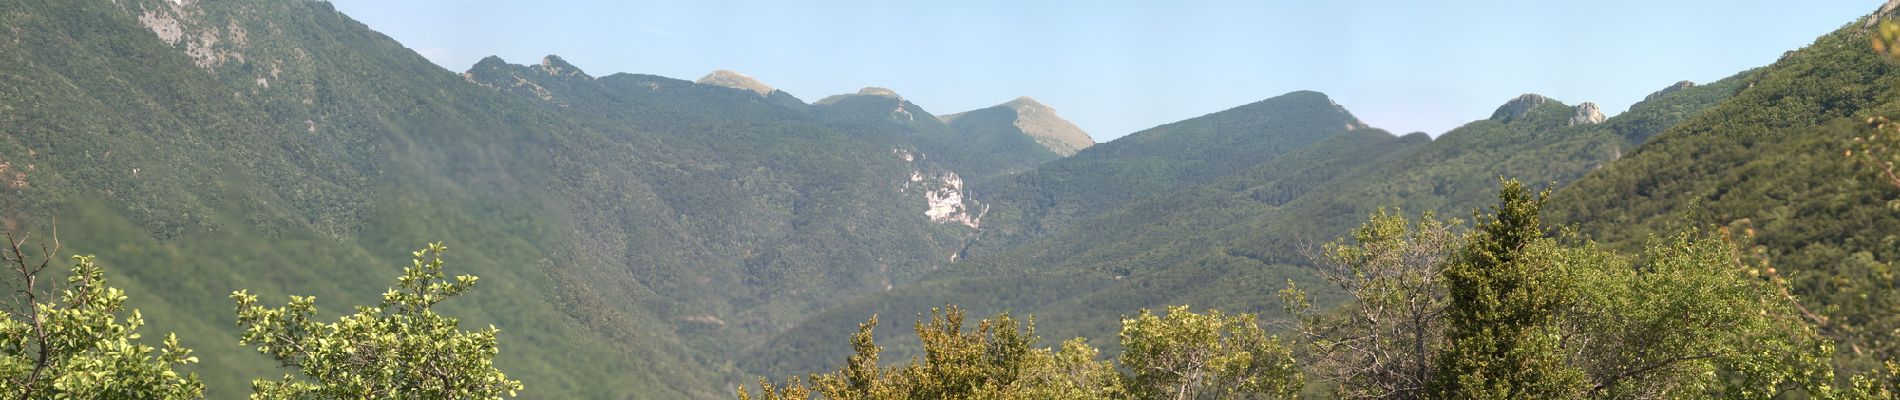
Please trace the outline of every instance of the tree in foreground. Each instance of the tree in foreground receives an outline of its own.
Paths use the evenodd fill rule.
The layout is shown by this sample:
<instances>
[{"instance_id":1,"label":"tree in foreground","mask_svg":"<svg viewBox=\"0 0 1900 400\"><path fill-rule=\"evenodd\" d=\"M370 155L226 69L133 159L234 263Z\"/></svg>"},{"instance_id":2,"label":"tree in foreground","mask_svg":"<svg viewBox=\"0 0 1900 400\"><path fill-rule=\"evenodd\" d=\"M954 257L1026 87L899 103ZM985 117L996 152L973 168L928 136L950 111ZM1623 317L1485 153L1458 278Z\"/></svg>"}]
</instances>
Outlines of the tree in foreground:
<instances>
[{"instance_id":1,"label":"tree in foreground","mask_svg":"<svg viewBox=\"0 0 1900 400\"><path fill-rule=\"evenodd\" d=\"M1098 360L1099 352L1079 338L1064 342L1059 349L1036 348L1033 324L1021 324L1007 314L980 321L974 331L965 331L963 310L953 306L933 310L930 319L915 326L925 353L904 366L887 368L876 365L879 348L871 340L876 317L861 325L851 341L855 351L840 371L800 379L792 378L780 385L761 379L761 400L806 399L815 394L826 399L1131 399L1283 398L1295 395L1303 383L1288 350L1262 331L1251 314L1228 316L1215 311L1197 315L1184 307L1170 308L1166 316L1143 311L1139 316L1124 320L1121 366L1133 373L1124 377L1110 361ZM739 388L738 399L753 400L750 390Z\"/></svg>"},{"instance_id":2,"label":"tree in foreground","mask_svg":"<svg viewBox=\"0 0 1900 400\"><path fill-rule=\"evenodd\" d=\"M1130 392L1140 399L1178 399L1292 398L1296 396L1304 385L1303 377L1295 365L1290 350L1276 339L1265 334L1252 314L1225 315L1215 309L1203 314L1191 313L1186 306L1169 307L1166 316L1157 316L1145 309L1135 318L1123 320L1121 366L1133 372L1128 379Z\"/></svg>"},{"instance_id":3,"label":"tree in foreground","mask_svg":"<svg viewBox=\"0 0 1900 400\"><path fill-rule=\"evenodd\" d=\"M313 297L291 296L288 306L275 308L260 306L256 297L243 290L233 293L239 324L243 329L241 344L258 344L258 350L297 372L278 380L254 379L252 398L269 399L300 398L385 398L490 399L514 396L523 387L519 381L511 380L492 364L498 351L496 327L475 331L460 330L457 319L437 314L431 307L472 288L478 278L469 275L446 279L441 256L448 249L436 242L412 254L416 257L377 307L356 307L355 312L331 324L312 320L317 308Z\"/></svg>"},{"instance_id":4,"label":"tree in foreground","mask_svg":"<svg viewBox=\"0 0 1900 400\"><path fill-rule=\"evenodd\" d=\"M1357 399L1477 398L1770 398L1797 391L1818 399L1833 396L1829 347L1771 267L1749 264L1725 229L1713 235L1691 232L1652 241L1640 257L1624 257L1568 235L1547 238L1535 217L1540 198L1507 181L1495 215L1480 216L1481 228L1459 238L1429 214L1415 222L1398 213L1378 212L1348 240L1331 243L1315 261L1322 276L1352 299L1334 310L1313 311L1303 290L1291 286L1281 293L1295 318L1296 351L1309 373L1335 389L1337 397Z\"/></svg>"},{"instance_id":5,"label":"tree in foreground","mask_svg":"<svg viewBox=\"0 0 1900 400\"><path fill-rule=\"evenodd\" d=\"M1440 274L1461 239L1453 230L1461 221L1440 221L1428 211L1417 222L1406 218L1402 210L1379 210L1347 240L1343 239L1324 245L1322 255L1310 255L1321 278L1337 287L1352 300L1333 310L1315 310L1306 292L1291 282L1280 294L1289 314L1295 317L1292 329L1297 340L1297 353L1312 376L1334 388L1338 397L1353 399L1420 399L1433 372L1433 359L1444 337L1443 320L1447 300Z\"/></svg>"},{"instance_id":6,"label":"tree in foreground","mask_svg":"<svg viewBox=\"0 0 1900 400\"><path fill-rule=\"evenodd\" d=\"M179 374L174 368L198 362L189 349L180 346L175 335L167 335L162 349L143 345L138 330L144 323L139 311L125 309L126 293L107 285L103 272L92 256L78 256L64 287L47 290L37 282L56 255L58 248L43 249L44 257L34 261L23 252L21 243L8 235L9 246L2 257L10 273L21 278L18 309L6 309L6 318L0 321L0 396L12 399L70 398L79 399L189 399L202 397L203 384L195 374ZM58 299L43 300L39 297L57 291Z\"/></svg>"},{"instance_id":7,"label":"tree in foreground","mask_svg":"<svg viewBox=\"0 0 1900 400\"><path fill-rule=\"evenodd\" d=\"M1116 374L1109 363L1095 360L1098 352L1078 339L1065 343L1061 349L1035 348L1034 323L1022 324L1007 314L980 321L974 331L965 330L963 311L954 305L940 309L933 309L928 322L920 321L914 328L924 347L924 354L901 367L879 367L878 360L879 347L872 342L872 331L877 322L876 316L861 325L851 341L855 352L838 372L809 376L809 385L793 377L780 386L762 378L760 400L806 399L815 394L827 399L1109 399L1116 389ZM738 389L738 398L748 400L753 398L745 387Z\"/></svg>"},{"instance_id":8,"label":"tree in foreground","mask_svg":"<svg viewBox=\"0 0 1900 400\"><path fill-rule=\"evenodd\" d=\"M1551 259L1531 256L1531 247L1545 239L1539 219L1540 207L1548 200L1549 190L1531 193L1519 181L1504 181L1499 204L1490 215L1476 215L1477 227L1442 272L1448 298L1445 313L1445 340L1427 388L1435 397L1477 399L1573 398L1583 379L1581 372L1564 366L1561 339L1553 324L1571 289L1560 277Z\"/></svg>"}]
</instances>

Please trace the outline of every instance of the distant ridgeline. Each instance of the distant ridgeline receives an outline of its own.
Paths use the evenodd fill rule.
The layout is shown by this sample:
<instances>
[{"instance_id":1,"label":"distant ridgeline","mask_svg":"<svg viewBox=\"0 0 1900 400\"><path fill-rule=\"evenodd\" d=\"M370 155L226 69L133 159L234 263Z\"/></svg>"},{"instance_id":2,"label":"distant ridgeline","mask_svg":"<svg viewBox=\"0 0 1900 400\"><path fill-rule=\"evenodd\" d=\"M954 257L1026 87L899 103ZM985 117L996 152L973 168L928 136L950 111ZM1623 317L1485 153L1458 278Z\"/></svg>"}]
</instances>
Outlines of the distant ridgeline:
<instances>
[{"instance_id":1,"label":"distant ridgeline","mask_svg":"<svg viewBox=\"0 0 1900 400\"><path fill-rule=\"evenodd\" d=\"M720 69L696 81L623 73L596 77L554 55L525 66L489 56L458 75L320 2L122 0L114 2L0 1L0 112L0 193L7 228L44 237L56 223L64 249L93 254L148 322L148 337L174 332L197 354L210 398L236 397L279 365L239 342L228 294L243 289L267 299L310 294L330 304L374 304L421 242L448 242L455 272L481 276L482 287L441 308L468 327L500 327L499 367L537 398L716 398L760 375L780 377L832 369L848 357L856 324L878 314L887 361L919 353L909 328L929 309L953 302L975 315L1033 315L1042 338L1090 337L1111 354L1123 316L1179 304L1284 319L1276 292L1292 280L1323 309L1346 299L1314 273L1311 246L1348 234L1382 206L1459 218L1496 201L1500 175L1557 187L1545 220L1622 251L1685 228L1723 227L1748 236L1807 306L1823 316L1822 332L1840 343L1837 363L1862 370L1895 355L1900 316L1892 263L1900 258L1900 213L1885 206L1900 193L1839 154L1870 116L1900 115L1894 68L1868 50L1864 24L1852 24L1768 66L1706 84L1676 83L1608 119L1593 102L1573 106L1531 93L1509 100L1491 116L1439 135L1396 135L1369 126L1320 92L1300 91L1149 129L1099 144L1048 106L1026 96L987 108L937 116L890 89L874 87L809 103L744 74Z\"/></svg>"},{"instance_id":2,"label":"distant ridgeline","mask_svg":"<svg viewBox=\"0 0 1900 400\"><path fill-rule=\"evenodd\" d=\"M595 77L553 55L529 66L490 57L459 74L447 71L321 2L207 2L151 0L70 3L32 0L0 4L0 81L0 161L13 184L3 188L9 227L47 234L56 219L65 249L94 253L157 332L175 332L200 355L210 398L242 397L252 378L272 375L276 364L239 343L227 294L246 288L269 300L288 294L314 295L330 304L373 304L417 244L439 240L459 249L452 262L460 273L482 276L483 287L444 310L471 326L502 327L499 366L541 398L703 398L727 395L744 372L723 361L831 306L943 269L977 231L985 207L968 195L966 181L1024 171L1093 143L1087 136L1039 104L1019 118L986 115L953 128L906 101L914 117L898 123L889 103L856 100L814 106L735 72L714 72L699 83L649 75L617 74Z\"/></svg>"}]
</instances>

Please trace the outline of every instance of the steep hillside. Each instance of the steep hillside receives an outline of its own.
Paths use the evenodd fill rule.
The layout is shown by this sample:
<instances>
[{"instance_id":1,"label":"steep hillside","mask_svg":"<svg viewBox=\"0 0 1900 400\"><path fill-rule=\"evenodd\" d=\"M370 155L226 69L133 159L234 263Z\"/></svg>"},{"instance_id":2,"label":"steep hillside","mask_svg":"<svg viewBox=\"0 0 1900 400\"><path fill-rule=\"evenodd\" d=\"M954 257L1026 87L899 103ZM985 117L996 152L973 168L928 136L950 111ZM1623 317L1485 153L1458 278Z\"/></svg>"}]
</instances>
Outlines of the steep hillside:
<instances>
[{"instance_id":1,"label":"steep hillside","mask_svg":"<svg viewBox=\"0 0 1900 400\"><path fill-rule=\"evenodd\" d=\"M1376 207L1401 207L1415 211L1433 210L1451 217L1464 218L1473 210L1491 202L1498 177L1514 177L1529 182L1567 184L1615 162L1643 139L1680 122L1741 90L1748 72L1721 81L1669 93L1634 105L1628 111L1597 123L1577 123L1576 116L1589 114L1590 102L1573 107L1538 95L1527 95L1502 105L1491 119L1476 121L1440 135L1432 144L1376 167L1364 169L1335 186L1289 201L1288 207L1296 210L1287 222L1306 232L1342 231L1361 222ZM1295 252L1290 241L1263 238L1258 242L1271 253ZM1539 105L1516 117L1508 116L1529 97Z\"/></svg>"},{"instance_id":2,"label":"steep hillside","mask_svg":"<svg viewBox=\"0 0 1900 400\"><path fill-rule=\"evenodd\" d=\"M1855 135L1867 135L1866 117L1900 115L1900 74L1870 49L1866 20L1840 28L1747 77L1745 87L1733 97L1652 138L1623 159L1558 193L1549 212L1558 220L1578 224L1582 233L1624 248L1641 245L1653 235L1676 226L1725 226L1740 236L1750 234L1764 256L1780 270L1760 272L1788 279L1809 308L1828 317L1823 329L1842 340L1839 355L1855 364L1875 356L1890 359L1900 354L1900 344L1893 341L1900 326L1900 295L1895 294L1900 283L1891 272L1900 255L1900 213L1885 206L1900 195L1900 189L1878 182L1873 171L1842 156Z\"/></svg>"},{"instance_id":3,"label":"steep hillside","mask_svg":"<svg viewBox=\"0 0 1900 400\"><path fill-rule=\"evenodd\" d=\"M1354 116L1319 92L1294 92L1239 107L1145 130L1090 148L1071 157L1052 162L1020 176L974 188L980 201L992 204L990 222L979 241L965 255L992 254L1018 243L1056 234L1069 225L1115 209L1134 200L1191 184L1206 183L1225 175L1238 172L1341 133L1366 128Z\"/></svg>"},{"instance_id":4,"label":"steep hillside","mask_svg":"<svg viewBox=\"0 0 1900 400\"><path fill-rule=\"evenodd\" d=\"M1590 114L1592 107L1572 106L1531 94L1506 102L1492 118L1473 122L1432 140L1420 133L1397 137L1376 129L1361 128L1338 133L1257 164L1195 184L1143 195L1125 204L1079 219L1053 234L1006 247L1003 252L972 257L939 274L833 309L773 340L772 348L781 353L753 355L745 366L764 373L809 370L849 350L840 343L822 340L847 335L852 323L874 313L885 323L905 326L916 311L950 302L985 312L1010 311L1035 315L1044 338L1090 337L1098 347L1111 344L1120 317L1140 309L1182 304L1275 315L1281 311L1275 293L1289 278L1308 288L1324 288L1306 268L1306 247L1344 234L1379 207L1399 207L1413 213L1431 210L1456 219L1489 202L1499 175L1563 185L1616 160L1626 150L1628 137L1645 137L1727 97L1742 86L1740 76L1658 97L1632 107L1632 111L1594 123L1573 117ZM1191 136L1179 143L1165 137L1142 144L1193 155L1198 146ZM882 343L900 355L913 350L898 331ZM1320 305L1338 301L1332 293L1318 292Z\"/></svg>"},{"instance_id":5,"label":"steep hillside","mask_svg":"<svg viewBox=\"0 0 1900 400\"><path fill-rule=\"evenodd\" d=\"M941 116L940 120L958 127L960 118L977 114L992 114L992 118L1003 121L1015 129L1015 134L1028 137L1039 145L1061 156L1069 156L1095 144L1094 139L1072 123L1058 115L1055 109L1028 97L1021 97L1002 104L982 109ZM979 120L964 120L964 123L973 123Z\"/></svg>"},{"instance_id":6,"label":"steep hillside","mask_svg":"<svg viewBox=\"0 0 1900 400\"><path fill-rule=\"evenodd\" d=\"M511 329L504 335L518 347L504 352L499 362L554 394L607 395L614 391L663 390L655 373L627 360L643 357L680 360L655 353L666 332L613 342L584 328L538 291L553 287L542 255L560 251L542 239L560 233L552 199L531 190L538 169L502 159L492 146L500 142L530 143L565 127L507 130L485 129L515 118L536 119L538 114L482 92L317 2L181 4L170 2L26 2L0 4L0 24L21 35L4 43L3 156L32 170L30 185L7 192L8 217L23 226L47 227L56 217L67 249L96 253L128 289L155 331L176 331L204 360L202 370L214 396L242 396L251 377L275 375L272 362L237 344L227 294L243 287L280 300L284 294L316 294L329 310L372 302L399 269L403 250L433 239L452 242L456 269L485 276L486 287L450 309L471 323L547 329ZM552 374L562 364L593 365L626 373ZM545 156L538 146L508 146L510 159ZM615 378L623 386L583 389L583 381ZM679 377L704 383L703 374ZM651 314L627 317L650 322Z\"/></svg>"},{"instance_id":7,"label":"steep hillside","mask_svg":"<svg viewBox=\"0 0 1900 400\"><path fill-rule=\"evenodd\" d=\"M698 398L720 396L738 379L726 350L788 328L805 315L845 299L905 282L946 263L972 229L962 222L974 216L950 170L920 156L916 146L883 133L821 117L782 90L767 94L654 76L618 74L596 78L552 55L535 65L512 65L491 57L458 76L319 2L29 1L0 3L0 29L16 33L0 46L0 158L29 174L3 191L8 225L44 233L56 218L68 250L96 253L158 332L176 331L200 355L212 398L241 397L251 378L281 375L269 359L238 345L228 293L247 288L277 303L287 294L315 295L328 312L375 302L417 245L446 240L451 271L482 276L482 286L447 309L470 326L497 325L504 333L499 365L538 398Z\"/></svg>"},{"instance_id":8,"label":"steep hillside","mask_svg":"<svg viewBox=\"0 0 1900 400\"><path fill-rule=\"evenodd\" d=\"M940 119L956 130L959 136L956 140L974 153L993 155L1000 159L1015 162L1000 168L1004 172L1018 172L1032 168L1042 163L1069 156L1094 144L1094 140L1072 123L1060 117L1053 108L1027 97L1022 97L1000 105L960 113L941 116Z\"/></svg>"}]
</instances>

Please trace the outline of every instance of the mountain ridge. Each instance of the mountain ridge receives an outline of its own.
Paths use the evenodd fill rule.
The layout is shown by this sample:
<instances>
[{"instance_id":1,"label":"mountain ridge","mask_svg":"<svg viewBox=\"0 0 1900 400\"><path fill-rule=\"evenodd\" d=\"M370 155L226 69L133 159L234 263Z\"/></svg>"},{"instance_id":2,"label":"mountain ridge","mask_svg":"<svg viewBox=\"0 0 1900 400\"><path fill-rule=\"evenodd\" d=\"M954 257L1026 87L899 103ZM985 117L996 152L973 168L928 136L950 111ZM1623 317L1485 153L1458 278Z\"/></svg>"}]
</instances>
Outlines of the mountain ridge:
<instances>
[{"instance_id":1,"label":"mountain ridge","mask_svg":"<svg viewBox=\"0 0 1900 400\"><path fill-rule=\"evenodd\" d=\"M778 90L748 75L729 70L720 69L711 72L697 80L696 83L700 84L720 86L752 91L762 96L768 95Z\"/></svg>"},{"instance_id":2,"label":"mountain ridge","mask_svg":"<svg viewBox=\"0 0 1900 400\"><path fill-rule=\"evenodd\" d=\"M1030 97L1024 96L998 105L969 111L939 116L940 120L962 130L973 130L960 127L956 120L965 115L973 113L997 113L1006 110L1011 115L1005 116L1020 134L1027 136L1043 147L1063 157L1070 156L1095 144L1094 139L1084 131L1069 121L1059 116L1054 108L1043 104Z\"/></svg>"}]
</instances>

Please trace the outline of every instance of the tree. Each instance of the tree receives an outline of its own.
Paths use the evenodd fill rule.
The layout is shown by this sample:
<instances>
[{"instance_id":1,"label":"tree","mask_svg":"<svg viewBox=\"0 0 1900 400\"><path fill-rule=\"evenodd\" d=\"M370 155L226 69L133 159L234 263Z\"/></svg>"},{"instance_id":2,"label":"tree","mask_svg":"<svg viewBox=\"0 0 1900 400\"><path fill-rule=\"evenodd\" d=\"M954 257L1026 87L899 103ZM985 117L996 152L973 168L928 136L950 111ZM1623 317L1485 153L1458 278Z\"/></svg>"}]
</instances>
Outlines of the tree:
<instances>
[{"instance_id":1,"label":"tree","mask_svg":"<svg viewBox=\"0 0 1900 400\"><path fill-rule=\"evenodd\" d=\"M1447 300L1440 279L1443 267L1460 241L1452 231L1461 221L1440 222L1428 211L1415 224L1404 216L1402 210L1390 212L1381 208L1361 227L1353 231L1351 243L1343 239L1324 245L1322 255L1310 256L1320 277L1342 289L1351 301L1332 311L1315 311L1305 292L1289 282L1281 297L1296 322L1292 330L1298 339L1298 352L1309 373L1334 386L1339 397L1351 399L1420 399L1433 371L1432 357L1443 339L1443 315Z\"/></svg>"},{"instance_id":2,"label":"tree","mask_svg":"<svg viewBox=\"0 0 1900 400\"><path fill-rule=\"evenodd\" d=\"M1551 259L1530 256L1532 245L1548 245L1539 220L1539 211L1548 199L1548 189L1532 195L1518 180L1503 180L1498 204L1490 215L1476 214L1477 228L1443 272L1449 300L1446 310L1446 340L1428 388L1434 397L1464 399L1574 398L1583 387L1582 373L1565 365L1554 323L1570 291L1553 271Z\"/></svg>"},{"instance_id":3,"label":"tree","mask_svg":"<svg viewBox=\"0 0 1900 400\"><path fill-rule=\"evenodd\" d=\"M1900 398L1900 364L1889 361L1871 373L1853 377L1848 392L1842 397L1853 399L1887 399Z\"/></svg>"},{"instance_id":4,"label":"tree","mask_svg":"<svg viewBox=\"0 0 1900 400\"><path fill-rule=\"evenodd\" d=\"M244 329L239 343L259 345L258 349L309 380L287 374L279 381L254 379L252 398L444 398L465 399L513 397L523 384L510 379L492 364L497 352L497 327L476 331L461 331L456 319L437 314L431 307L475 287L476 276L460 276L444 279L442 255L448 249L438 242L413 253L415 259L377 307L356 307L355 312L333 323L314 322L315 298L292 295L288 306L275 308L259 306L257 298L246 291L233 292L239 324Z\"/></svg>"},{"instance_id":5,"label":"tree","mask_svg":"<svg viewBox=\"0 0 1900 400\"><path fill-rule=\"evenodd\" d=\"M872 343L872 330L878 321L875 316L859 326L851 341L855 351L841 370L833 373L811 375L809 387L797 378L789 378L782 387L762 378L760 385L763 400L803 399L814 393L831 400L860 399L1108 399L1118 388L1113 367L1105 362L1094 360L1098 352L1078 339L1065 343L1060 350L1032 347L1037 340L1032 323L1022 325L1006 313L980 321L974 331L964 331L964 311L955 306L932 310L930 320L915 325L915 330L924 347L924 355L901 367L881 368L876 364L881 348ZM738 398L749 400L752 395L743 387L738 390Z\"/></svg>"},{"instance_id":6,"label":"tree","mask_svg":"<svg viewBox=\"0 0 1900 400\"><path fill-rule=\"evenodd\" d=\"M1507 181L1496 215L1478 217L1488 225L1460 238L1428 213L1415 225L1401 215L1380 210L1347 241L1328 244L1322 257L1314 257L1322 276L1339 286L1353 301L1329 312L1314 312L1303 291L1290 285L1281 295L1297 319L1300 355L1310 374L1336 384L1338 396L1348 398L1490 398L1522 396L1544 398L1617 398L1770 397L1797 390L1822 399L1833 394L1830 344L1809 321L1819 319L1802 308L1761 254L1745 254L1726 228L1713 235L1691 231L1650 243L1641 257L1626 258L1568 233L1548 238L1536 227L1535 199ZM1463 289L1466 306L1492 307L1485 322L1455 333L1454 293ZM1542 300L1526 300L1534 295L1496 288L1523 288L1530 284L1543 288ZM1501 354L1472 351L1514 344L1519 347ZM1493 365L1527 365L1541 370L1542 377L1520 367L1492 369ZM1443 379L1447 370L1465 374L1466 381ZM1523 316L1527 303L1541 314ZM1514 248L1503 255L1480 254Z\"/></svg>"},{"instance_id":7,"label":"tree","mask_svg":"<svg viewBox=\"0 0 1900 400\"><path fill-rule=\"evenodd\" d=\"M138 330L144 323L140 312L124 308L128 297L122 290L108 286L101 268L90 255L72 257L75 262L64 288L54 288L60 294L56 300L40 301L44 289L37 282L58 251L57 240L51 249L43 248L44 257L34 262L22 250L24 240L17 241L8 233L9 248L0 257L21 280L19 309L7 309L6 319L0 321L0 396L11 399L69 398L98 399L189 399L202 397L203 384L196 374L181 374L173 369L198 362L189 349L180 346L176 336L168 333L161 349L141 344Z\"/></svg>"},{"instance_id":8,"label":"tree","mask_svg":"<svg viewBox=\"0 0 1900 400\"><path fill-rule=\"evenodd\" d=\"M811 380L815 389L829 399L869 399L890 398L897 393L886 377L887 373L878 366L878 356L882 349L875 344L873 332L878 322L875 315L866 322L859 325L859 330L850 340L855 353L847 359L847 364L839 373L813 376ZM787 386L787 393L792 392L796 386L796 381L790 381ZM771 393L771 387L766 385L767 393Z\"/></svg>"},{"instance_id":9,"label":"tree","mask_svg":"<svg viewBox=\"0 0 1900 400\"><path fill-rule=\"evenodd\" d=\"M1289 349L1276 338L1267 336L1250 313L1228 316L1214 309L1202 314L1191 313L1186 306L1169 307L1166 316L1157 316L1144 308L1136 318L1124 319L1120 336L1124 350L1119 359L1122 366L1131 372L1127 390L1137 398L1153 399L1251 398L1256 397L1290 398L1297 395L1305 383Z\"/></svg>"}]
</instances>

